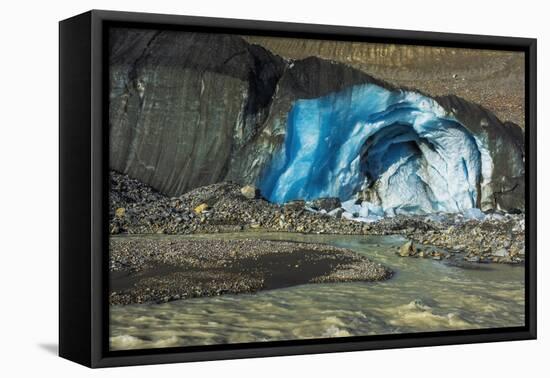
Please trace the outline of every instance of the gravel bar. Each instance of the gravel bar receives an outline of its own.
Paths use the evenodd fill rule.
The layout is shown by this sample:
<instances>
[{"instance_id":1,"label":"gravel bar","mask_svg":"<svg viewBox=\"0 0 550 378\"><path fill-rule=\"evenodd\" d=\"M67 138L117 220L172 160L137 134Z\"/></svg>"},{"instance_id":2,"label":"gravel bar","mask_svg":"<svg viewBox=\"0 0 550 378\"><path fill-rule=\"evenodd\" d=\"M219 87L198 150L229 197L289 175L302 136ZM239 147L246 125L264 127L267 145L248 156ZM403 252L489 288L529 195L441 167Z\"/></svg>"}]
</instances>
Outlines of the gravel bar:
<instances>
[{"instance_id":1,"label":"gravel bar","mask_svg":"<svg viewBox=\"0 0 550 378\"><path fill-rule=\"evenodd\" d=\"M167 237L111 237L110 242L110 292L109 301L111 305L122 305L138 303L159 303L188 298L228 294L251 293L261 290L275 289L310 283L346 282L357 281L378 281L390 278L393 274L390 270L350 250L321 244L246 239L242 240L177 240Z\"/></svg>"}]
</instances>

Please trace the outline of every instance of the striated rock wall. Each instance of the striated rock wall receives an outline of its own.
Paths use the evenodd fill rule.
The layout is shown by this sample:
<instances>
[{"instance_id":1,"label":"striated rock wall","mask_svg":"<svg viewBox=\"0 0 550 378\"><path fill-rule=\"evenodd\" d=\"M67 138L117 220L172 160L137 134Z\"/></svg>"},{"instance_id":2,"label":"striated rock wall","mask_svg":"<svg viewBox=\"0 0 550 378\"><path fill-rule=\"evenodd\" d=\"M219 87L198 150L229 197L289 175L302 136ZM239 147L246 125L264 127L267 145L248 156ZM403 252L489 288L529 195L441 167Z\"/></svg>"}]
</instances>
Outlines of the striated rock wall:
<instances>
[{"instance_id":1,"label":"striated rock wall","mask_svg":"<svg viewBox=\"0 0 550 378\"><path fill-rule=\"evenodd\" d=\"M288 114L295 100L321 97L357 84L373 83L388 89L400 90L351 66L315 57L309 57L299 60L286 60L258 45L249 43L240 36L169 31L113 29L110 38L110 167L137 179L170 196L176 196L203 185L229 180L242 184L258 184L264 170L285 140ZM435 99L474 134L487 141L491 148L494 181L485 184L483 208L523 208L523 132L518 126L502 122L486 109L455 96L443 96Z\"/></svg>"},{"instance_id":2,"label":"striated rock wall","mask_svg":"<svg viewBox=\"0 0 550 378\"><path fill-rule=\"evenodd\" d=\"M251 46L242 39L227 35L114 29L111 36L110 73L110 167L137 178L168 194L182 193L192 188L225 179L228 169L229 157L252 138L264 121L277 83L284 67L283 60L257 46Z\"/></svg>"}]
</instances>

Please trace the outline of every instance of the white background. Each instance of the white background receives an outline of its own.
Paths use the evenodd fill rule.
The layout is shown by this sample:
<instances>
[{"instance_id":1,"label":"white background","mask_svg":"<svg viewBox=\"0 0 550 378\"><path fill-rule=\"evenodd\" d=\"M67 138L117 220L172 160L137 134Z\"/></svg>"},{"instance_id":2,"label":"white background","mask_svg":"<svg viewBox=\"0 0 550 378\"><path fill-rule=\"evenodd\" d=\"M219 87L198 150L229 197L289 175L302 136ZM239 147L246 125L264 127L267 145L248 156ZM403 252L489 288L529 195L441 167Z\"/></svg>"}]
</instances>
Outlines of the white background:
<instances>
[{"instance_id":1,"label":"white background","mask_svg":"<svg viewBox=\"0 0 550 378\"><path fill-rule=\"evenodd\" d=\"M547 164L550 164L548 114L545 110L548 100L543 90L548 88L548 56L550 36L549 11L544 9L545 1L499 1L463 0L454 2L412 0L333 0L325 4L320 1L277 0L248 2L235 0L221 1L200 0L180 1L145 0L113 1L8 1L1 4L0 83L0 220L3 239L0 245L0 375L4 377L32 376L83 377L91 376L120 377L282 377L337 376L476 377L517 377L529 374L540 376L549 373L550 344L547 317L549 301L544 299L550 273L546 248L549 242L549 212ZM539 341L532 341L347 353L94 370L84 368L56 356L57 332L58 160L58 21L92 8L329 24L532 37L538 38L538 114L539 271Z\"/></svg>"}]
</instances>

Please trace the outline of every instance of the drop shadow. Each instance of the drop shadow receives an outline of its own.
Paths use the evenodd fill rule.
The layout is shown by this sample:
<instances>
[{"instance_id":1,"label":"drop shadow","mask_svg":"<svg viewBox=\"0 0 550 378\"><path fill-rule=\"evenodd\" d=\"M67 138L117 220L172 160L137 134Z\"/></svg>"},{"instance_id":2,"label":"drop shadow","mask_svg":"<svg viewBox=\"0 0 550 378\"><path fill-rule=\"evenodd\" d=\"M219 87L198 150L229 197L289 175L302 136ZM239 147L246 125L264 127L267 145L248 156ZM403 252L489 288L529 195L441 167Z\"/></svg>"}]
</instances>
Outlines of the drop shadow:
<instances>
[{"instance_id":1,"label":"drop shadow","mask_svg":"<svg viewBox=\"0 0 550 378\"><path fill-rule=\"evenodd\" d=\"M39 342L38 347L45 351L49 353L57 356L58 354L58 344L56 343L40 343Z\"/></svg>"}]
</instances>

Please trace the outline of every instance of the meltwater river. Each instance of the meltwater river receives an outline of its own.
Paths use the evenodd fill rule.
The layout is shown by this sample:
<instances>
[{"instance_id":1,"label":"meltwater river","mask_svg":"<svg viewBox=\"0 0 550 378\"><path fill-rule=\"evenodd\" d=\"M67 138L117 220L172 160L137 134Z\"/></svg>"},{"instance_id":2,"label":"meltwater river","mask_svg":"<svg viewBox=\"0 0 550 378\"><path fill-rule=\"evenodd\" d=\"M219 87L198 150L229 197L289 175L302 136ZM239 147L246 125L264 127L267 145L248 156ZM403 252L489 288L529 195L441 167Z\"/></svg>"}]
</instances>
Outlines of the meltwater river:
<instances>
[{"instance_id":1,"label":"meltwater river","mask_svg":"<svg viewBox=\"0 0 550 378\"><path fill-rule=\"evenodd\" d=\"M250 294L230 295L182 300L161 304L111 306L110 342L112 350L217 344L365 335L522 326L525 318L524 267L498 264L476 264L458 268L443 261L416 258L403 258L395 255L395 247L402 245L405 240L398 236L307 235L282 233L238 233L224 234L223 238L254 238L324 243L349 248L391 268L396 274L389 281L372 283L311 284ZM219 234L192 237L220 238ZM190 236L172 236L186 238Z\"/></svg>"}]
</instances>

